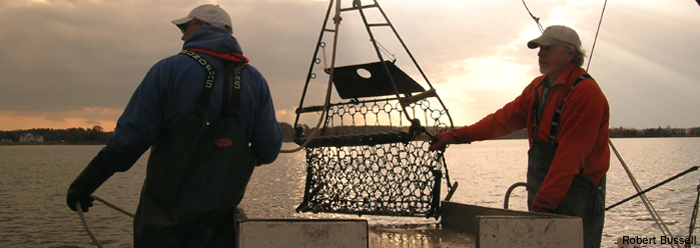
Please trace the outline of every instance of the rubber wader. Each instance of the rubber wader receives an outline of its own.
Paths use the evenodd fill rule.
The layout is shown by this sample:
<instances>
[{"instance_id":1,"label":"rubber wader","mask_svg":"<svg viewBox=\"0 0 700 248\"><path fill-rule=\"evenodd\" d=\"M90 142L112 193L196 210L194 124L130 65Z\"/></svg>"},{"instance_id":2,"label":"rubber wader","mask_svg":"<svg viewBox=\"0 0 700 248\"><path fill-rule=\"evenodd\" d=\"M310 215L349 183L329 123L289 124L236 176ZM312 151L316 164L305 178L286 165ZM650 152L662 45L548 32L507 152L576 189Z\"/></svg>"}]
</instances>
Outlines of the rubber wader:
<instances>
[{"instance_id":1,"label":"rubber wader","mask_svg":"<svg viewBox=\"0 0 700 248\"><path fill-rule=\"evenodd\" d=\"M152 146L147 168L147 172L134 222L134 247L235 247L233 215L244 194L246 186L256 164L256 157L249 148L248 141L241 128L237 113L240 103L240 85L241 72L246 64L233 64L224 67L231 70L214 71L208 62L192 51L182 51L200 63L207 70L208 75L202 91L197 98L195 109L174 128L161 136L156 144ZM222 109L221 118L213 119L203 115L203 109L208 108L214 75L222 75L224 79L224 95L226 100L222 101ZM236 82L233 86L230 101L226 92L235 78Z\"/></svg>"},{"instance_id":2,"label":"rubber wader","mask_svg":"<svg viewBox=\"0 0 700 248\"><path fill-rule=\"evenodd\" d=\"M555 214L559 214L571 216L577 216L582 218L584 235L584 247L589 248L600 247L604 224L605 182L604 176L598 186L582 174L578 174L574 178L567 193L561 202L553 212ZM562 101L557 112L553 117L549 141L534 141L528 152L529 159L528 164L527 178L528 190L528 207L532 209L535 196L541 187L544 179L548 172L557 150L556 136L558 124L563 103ZM582 80L591 77L586 74L578 78L572 86L572 88ZM538 112L542 111L538 107L539 103L536 100L533 109ZM537 123L534 127L536 133L538 125Z\"/></svg>"}]
</instances>

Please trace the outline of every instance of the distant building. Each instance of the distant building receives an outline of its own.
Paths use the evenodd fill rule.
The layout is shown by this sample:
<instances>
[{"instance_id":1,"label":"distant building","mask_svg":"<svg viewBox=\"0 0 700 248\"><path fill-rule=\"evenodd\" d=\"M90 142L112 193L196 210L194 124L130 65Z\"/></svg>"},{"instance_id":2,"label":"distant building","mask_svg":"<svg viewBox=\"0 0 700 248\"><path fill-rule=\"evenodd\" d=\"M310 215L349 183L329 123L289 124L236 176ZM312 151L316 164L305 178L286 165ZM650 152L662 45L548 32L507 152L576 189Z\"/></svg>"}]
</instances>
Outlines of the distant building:
<instances>
[{"instance_id":1,"label":"distant building","mask_svg":"<svg viewBox=\"0 0 700 248\"><path fill-rule=\"evenodd\" d=\"M12 140L10 139L2 138L1 140L0 138L0 143L12 143Z\"/></svg>"},{"instance_id":2,"label":"distant building","mask_svg":"<svg viewBox=\"0 0 700 248\"><path fill-rule=\"evenodd\" d=\"M19 142L44 142L44 139L42 135L35 135L32 133L24 133L19 135Z\"/></svg>"}]
</instances>

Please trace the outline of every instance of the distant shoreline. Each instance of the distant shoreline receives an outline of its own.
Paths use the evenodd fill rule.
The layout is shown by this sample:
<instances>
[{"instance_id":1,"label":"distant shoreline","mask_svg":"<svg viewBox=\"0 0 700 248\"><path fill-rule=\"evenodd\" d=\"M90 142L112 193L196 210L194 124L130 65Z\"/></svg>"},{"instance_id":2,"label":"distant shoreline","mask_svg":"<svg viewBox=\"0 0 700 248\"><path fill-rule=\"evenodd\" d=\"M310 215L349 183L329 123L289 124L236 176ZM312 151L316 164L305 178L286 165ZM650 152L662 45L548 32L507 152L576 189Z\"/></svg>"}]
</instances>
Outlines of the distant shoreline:
<instances>
[{"instance_id":1,"label":"distant shoreline","mask_svg":"<svg viewBox=\"0 0 700 248\"><path fill-rule=\"evenodd\" d=\"M95 127L86 129L82 128L58 129L36 129L5 131L0 131L0 145L104 145L114 132L104 132L102 127L96 125ZM665 128L660 127L656 128L637 129L620 127L609 129L610 138L664 137L700 137L700 127L686 128L673 128L668 126ZM343 134L362 134L368 132L367 126L341 126L331 128L327 130L326 135ZM280 125L283 135L283 141L290 142L298 135L297 132L302 130L297 130L287 123L281 122ZM371 133L390 132L401 130L407 131L411 127L371 126ZM521 129L498 139L527 139L527 129ZM303 134L310 134L314 130L304 126ZM428 136L420 135L417 139L427 140Z\"/></svg>"},{"instance_id":2,"label":"distant shoreline","mask_svg":"<svg viewBox=\"0 0 700 248\"><path fill-rule=\"evenodd\" d=\"M0 143L0 146L27 146L48 145L105 145L105 142L93 141L87 141L67 142L49 141L47 142L18 142ZM679 136L657 137L646 137L641 136L637 137L611 137L611 139L622 138L698 138L696 137L685 137ZM507 138L503 138L495 139L493 140L516 139L528 139L526 138ZM283 143L295 143L292 141L283 141Z\"/></svg>"},{"instance_id":3,"label":"distant shoreline","mask_svg":"<svg viewBox=\"0 0 700 248\"><path fill-rule=\"evenodd\" d=\"M95 141L86 141L70 142L48 141L46 142L14 142L0 143L0 146L15 146L26 145L30 146L39 145L103 145L107 144L105 142Z\"/></svg>"}]
</instances>

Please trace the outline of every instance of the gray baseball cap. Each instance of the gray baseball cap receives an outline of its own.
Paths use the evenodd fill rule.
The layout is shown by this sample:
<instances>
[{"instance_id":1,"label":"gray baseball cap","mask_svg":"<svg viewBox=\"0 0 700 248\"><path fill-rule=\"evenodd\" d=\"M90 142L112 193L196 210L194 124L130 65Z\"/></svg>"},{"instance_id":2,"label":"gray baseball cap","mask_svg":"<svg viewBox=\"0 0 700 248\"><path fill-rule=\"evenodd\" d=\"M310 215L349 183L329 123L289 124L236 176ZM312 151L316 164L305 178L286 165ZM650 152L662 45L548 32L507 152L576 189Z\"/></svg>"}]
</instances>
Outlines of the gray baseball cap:
<instances>
[{"instance_id":1,"label":"gray baseball cap","mask_svg":"<svg viewBox=\"0 0 700 248\"><path fill-rule=\"evenodd\" d=\"M217 5L208 4L202 5L195 8L185 17L170 22L176 25L181 25L193 20L193 19L197 19L205 22L211 25L222 28L226 29L225 26L232 27L231 19L227 13L221 8Z\"/></svg>"},{"instance_id":2,"label":"gray baseball cap","mask_svg":"<svg viewBox=\"0 0 700 248\"><path fill-rule=\"evenodd\" d=\"M554 25L546 28L541 36L528 42L527 45L530 49L534 49L540 46L546 46L553 45L559 42L563 42L577 47L581 47L581 41L576 31L568 27L559 25Z\"/></svg>"}]
</instances>

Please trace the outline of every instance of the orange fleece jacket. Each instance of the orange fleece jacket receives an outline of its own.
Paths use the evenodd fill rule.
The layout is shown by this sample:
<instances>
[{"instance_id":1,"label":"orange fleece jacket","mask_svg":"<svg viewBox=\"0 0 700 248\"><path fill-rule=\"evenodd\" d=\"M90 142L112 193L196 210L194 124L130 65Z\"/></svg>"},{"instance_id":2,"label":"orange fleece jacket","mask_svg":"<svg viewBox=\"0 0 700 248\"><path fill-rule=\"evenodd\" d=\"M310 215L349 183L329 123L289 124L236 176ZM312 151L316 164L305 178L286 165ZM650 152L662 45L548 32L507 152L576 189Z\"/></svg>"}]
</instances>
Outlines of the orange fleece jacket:
<instances>
[{"instance_id":1,"label":"orange fleece jacket","mask_svg":"<svg viewBox=\"0 0 700 248\"><path fill-rule=\"evenodd\" d=\"M531 145L534 140L548 141L553 114L567 95L569 94L562 108L562 112L556 139L558 146L554 159L536 199L555 200L557 206L568 191L573 178L582 171L584 175L597 185L608 170L610 162L610 151L608 147L609 133L609 106L606 98L596 82L592 79L586 79L582 81L569 92L575 80L581 75L586 74L585 70L573 65L565 70L550 89L543 111L540 124L537 132L533 134L533 128L536 118L532 110L535 99L535 87L545 79L545 75L537 77L523 90L522 94L499 110L487 116L473 125L454 130L460 144L497 138L521 129L526 128ZM540 99L543 87L538 87L538 94Z\"/></svg>"}]
</instances>

